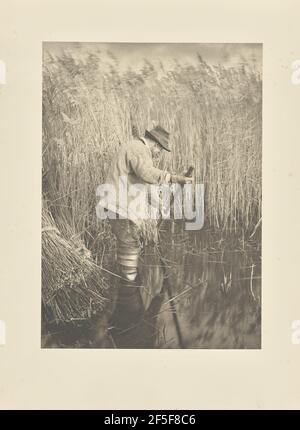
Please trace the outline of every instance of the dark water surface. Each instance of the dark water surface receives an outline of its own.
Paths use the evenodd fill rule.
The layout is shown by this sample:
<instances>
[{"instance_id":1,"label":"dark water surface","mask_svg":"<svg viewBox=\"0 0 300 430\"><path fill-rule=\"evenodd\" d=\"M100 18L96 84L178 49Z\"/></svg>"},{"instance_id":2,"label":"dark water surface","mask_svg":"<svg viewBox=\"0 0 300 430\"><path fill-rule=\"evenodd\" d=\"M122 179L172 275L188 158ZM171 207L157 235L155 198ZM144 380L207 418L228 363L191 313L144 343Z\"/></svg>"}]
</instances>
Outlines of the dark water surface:
<instances>
[{"instance_id":1,"label":"dark water surface","mask_svg":"<svg viewBox=\"0 0 300 430\"><path fill-rule=\"evenodd\" d=\"M118 301L115 296L114 310L93 321L72 324L59 329L47 337L44 347L121 348L170 348L235 349L256 349L261 347L261 264L259 238L246 241L231 238L219 239L209 232L200 231L196 233L183 232L181 228L174 229L172 237L167 227L162 233L159 247L147 246L141 258L140 271L141 282L144 287L135 289L136 293L129 299ZM114 279L115 292L118 292L118 279ZM114 254L113 249L107 259L112 259Z\"/></svg>"}]
</instances>

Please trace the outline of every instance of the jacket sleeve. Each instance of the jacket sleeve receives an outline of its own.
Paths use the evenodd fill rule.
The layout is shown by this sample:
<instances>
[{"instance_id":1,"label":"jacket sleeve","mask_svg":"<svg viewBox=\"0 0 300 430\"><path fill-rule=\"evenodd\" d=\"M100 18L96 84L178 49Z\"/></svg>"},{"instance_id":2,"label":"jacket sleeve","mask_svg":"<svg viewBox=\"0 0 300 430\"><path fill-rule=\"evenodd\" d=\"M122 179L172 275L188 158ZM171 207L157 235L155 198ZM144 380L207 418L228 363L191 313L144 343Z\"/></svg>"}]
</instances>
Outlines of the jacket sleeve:
<instances>
[{"instance_id":1,"label":"jacket sleeve","mask_svg":"<svg viewBox=\"0 0 300 430\"><path fill-rule=\"evenodd\" d=\"M130 151L129 156L129 161L130 165L136 176L140 178L145 182L151 184L159 184L166 183L170 181L170 175L167 171L159 169L153 166L153 161L147 150L139 150L135 151Z\"/></svg>"}]
</instances>

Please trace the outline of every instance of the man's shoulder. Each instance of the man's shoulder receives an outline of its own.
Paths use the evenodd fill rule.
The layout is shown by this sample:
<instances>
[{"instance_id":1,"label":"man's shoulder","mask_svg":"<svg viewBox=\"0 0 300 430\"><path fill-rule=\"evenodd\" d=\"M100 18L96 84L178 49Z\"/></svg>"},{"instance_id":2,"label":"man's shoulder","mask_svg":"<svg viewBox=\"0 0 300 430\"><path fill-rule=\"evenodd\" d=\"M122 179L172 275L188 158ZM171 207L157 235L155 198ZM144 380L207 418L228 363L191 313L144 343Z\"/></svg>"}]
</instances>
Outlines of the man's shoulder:
<instances>
[{"instance_id":1,"label":"man's shoulder","mask_svg":"<svg viewBox=\"0 0 300 430\"><path fill-rule=\"evenodd\" d=\"M128 151L133 154L138 154L145 155L148 153L148 149L146 145L141 139L137 138L131 138L128 143L127 148Z\"/></svg>"}]
</instances>

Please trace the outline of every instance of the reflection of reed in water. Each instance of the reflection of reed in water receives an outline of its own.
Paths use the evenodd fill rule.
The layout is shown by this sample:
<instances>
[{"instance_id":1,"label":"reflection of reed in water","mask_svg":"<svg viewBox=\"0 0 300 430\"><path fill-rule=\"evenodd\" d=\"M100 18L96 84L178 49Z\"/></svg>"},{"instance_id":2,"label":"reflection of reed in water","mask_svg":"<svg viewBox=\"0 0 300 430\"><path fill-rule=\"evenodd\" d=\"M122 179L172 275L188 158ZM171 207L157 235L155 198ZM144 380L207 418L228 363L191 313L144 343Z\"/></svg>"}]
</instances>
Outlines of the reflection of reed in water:
<instances>
[{"instance_id":1,"label":"reflection of reed in water","mask_svg":"<svg viewBox=\"0 0 300 430\"><path fill-rule=\"evenodd\" d=\"M202 234L203 240L197 243L180 231L180 227L176 225L174 231L174 243L171 239L166 226L166 236L161 242L160 250L153 246L146 247L140 263L140 274L146 289L142 293L145 309L138 319L132 324L113 330L110 318L101 317L101 321L97 322L96 333L90 333L91 343L87 343L87 331L83 331L78 344L80 347L111 348L211 348L215 349L238 348L260 348L260 323L261 283L259 254L257 250L241 250L233 247L225 241L206 243ZM63 340L62 335L57 336L58 346L63 347L62 343L68 342L79 336L71 331ZM171 293L167 290L167 285L171 286ZM123 310L126 316L126 306Z\"/></svg>"},{"instance_id":2,"label":"reflection of reed in water","mask_svg":"<svg viewBox=\"0 0 300 430\"><path fill-rule=\"evenodd\" d=\"M184 279L185 283L179 282L173 284L178 295L177 308L185 343L187 348L260 348L260 274L258 268L255 276L252 260L252 256L240 252L219 253L199 252L198 256L195 252L191 255L187 253L184 265L177 265L175 269L184 271L176 279ZM188 291L181 296L180 292ZM246 272L250 276L245 276Z\"/></svg>"}]
</instances>

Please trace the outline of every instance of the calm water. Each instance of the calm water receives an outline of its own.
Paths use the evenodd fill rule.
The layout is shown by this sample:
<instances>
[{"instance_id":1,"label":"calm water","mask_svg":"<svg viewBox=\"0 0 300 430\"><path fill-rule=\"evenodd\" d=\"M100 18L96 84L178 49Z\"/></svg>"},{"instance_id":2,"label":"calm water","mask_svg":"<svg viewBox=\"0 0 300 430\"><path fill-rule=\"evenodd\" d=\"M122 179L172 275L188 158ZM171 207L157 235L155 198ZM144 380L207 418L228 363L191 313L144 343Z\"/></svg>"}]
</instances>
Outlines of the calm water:
<instances>
[{"instance_id":1,"label":"calm water","mask_svg":"<svg viewBox=\"0 0 300 430\"><path fill-rule=\"evenodd\" d=\"M44 347L123 348L199 348L206 349L261 348L261 266L260 251L256 241L248 242L226 239L216 240L209 232L185 233L179 228L175 228L171 239L167 226L159 247L146 246L141 259L140 270L143 288L134 290L138 292L130 299L117 303L117 294L113 294L114 314L112 309L99 319L64 326L47 336ZM112 290L116 292L118 288L118 280L114 278ZM108 261L113 259L114 249L111 255L107 254Z\"/></svg>"}]
</instances>

